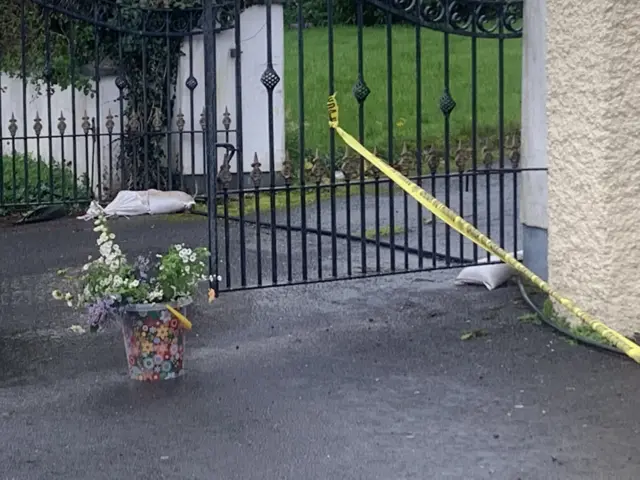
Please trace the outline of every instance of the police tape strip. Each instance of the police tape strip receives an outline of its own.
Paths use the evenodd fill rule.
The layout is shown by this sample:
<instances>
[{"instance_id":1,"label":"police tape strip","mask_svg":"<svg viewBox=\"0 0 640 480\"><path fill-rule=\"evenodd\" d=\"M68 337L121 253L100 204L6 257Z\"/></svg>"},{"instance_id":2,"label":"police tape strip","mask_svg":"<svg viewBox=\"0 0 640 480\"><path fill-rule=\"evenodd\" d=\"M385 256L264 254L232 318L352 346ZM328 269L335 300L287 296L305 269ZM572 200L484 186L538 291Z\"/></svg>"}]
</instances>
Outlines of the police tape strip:
<instances>
[{"instance_id":1,"label":"police tape strip","mask_svg":"<svg viewBox=\"0 0 640 480\"><path fill-rule=\"evenodd\" d=\"M339 113L335 93L328 99L329 125L343 140L346 144L376 167L398 186L437 217L455 230L516 270L540 289L566 308L577 317L635 361L640 364L640 346L614 330L608 327L591 315L577 307L572 301L562 296L547 283L528 269L514 257L442 203L388 164L371 153L354 138L339 126Z\"/></svg>"}]
</instances>

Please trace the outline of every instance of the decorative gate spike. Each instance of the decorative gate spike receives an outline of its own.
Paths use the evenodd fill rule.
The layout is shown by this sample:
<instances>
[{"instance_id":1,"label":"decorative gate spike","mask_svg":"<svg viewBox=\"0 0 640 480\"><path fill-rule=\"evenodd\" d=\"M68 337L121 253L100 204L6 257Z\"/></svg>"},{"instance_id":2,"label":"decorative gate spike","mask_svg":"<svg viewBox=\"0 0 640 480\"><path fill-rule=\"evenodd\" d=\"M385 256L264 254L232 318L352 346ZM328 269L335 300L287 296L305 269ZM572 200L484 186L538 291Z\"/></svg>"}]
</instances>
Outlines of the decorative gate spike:
<instances>
[{"instance_id":1,"label":"decorative gate spike","mask_svg":"<svg viewBox=\"0 0 640 480\"><path fill-rule=\"evenodd\" d=\"M223 126L226 131L229 131L231 123L232 123L230 114L227 107L225 107L225 110L223 114L222 122Z\"/></svg>"},{"instance_id":2,"label":"decorative gate spike","mask_svg":"<svg viewBox=\"0 0 640 480\"><path fill-rule=\"evenodd\" d=\"M250 176L256 190L260 185L262 177L262 173L260 169L261 163L259 162L257 152L254 152L254 159L252 165L251 163L252 169Z\"/></svg>"},{"instance_id":3,"label":"decorative gate spike","mask_svg":"<svg viewBox=\"0 0 640 480\"><path fill-rule=\"evenodd\" d=\"M58 117L58 122L57 127L60 133L60 135L64 135L67 126L66 121L66 120L62 111L61 112L59 119Z\"/></svg>"},{"instance_id":4,"label":"decorative gate spike","mask_svg":"<svg viewBox=\"0 0 640 480\"><path fill-rule=\"evenodd\" d=\"M228 152L225 152L221 166L218 175L218 179L223 189L227 190L229 187L232 180L232 175L230 169L230 161Z\"/></svg>"},{"instance_id":5,"label":"decorative gate spike","mask_svg":"<svg viewBox=\"0 0 640 480\"><path fill-rule=\"evenodd\" d=\"M358 157L352 153L348 145L347 145L344 152L343 161L341 166L341 170L343 173L346 181L350 181L358 175L360 168L360 162Z\"/></svg>"},{"instance_id":6,"label":"decorative gate spike","mask_svg":"<svg viewBox=\"0 0 640 480\"><path fill-rule=\"evenodd\" d=\"M286 185L290 185L292 180L293 172L292 161L291 163L289 152L287 149L285 152L285 158L282 164L281 174L284 179Z\"/></svg>"},{"instance_id":7,"label":"decorative gate spike","mask_svg":"<svg viewBox=\"0 0 640 480\"><path fill-rule=\"evenodd\" d=\"M114 122L113 118L114 118L110 109L108 110L108 114L106 117L106 123L105 125L109 134L113 133L114 126Z\"/></svg>"},{"instance_id":8,"label":"decorative gate spike","mask_svg":"<svg viewBox=\"0 0 640 480\"><path fill-rule=\"evenodd\" d=\"M38 112L36 112L36 116L34 120L34 123L33 128L36 135L38 137L40 136L43 128L42 122Z\"/></svg>"},{"instance_id":9,"label":"decorative gate spike","mask_svg":"<svg viewBox=\"0 0 640 480\"><path fill-rule=\"evenodd\" d=\"M17 121L15 118L14 114L12 113L11 119L9 120L9 124L8 129L12 137L16 136L18 130Z\"/></svg>"}]
</instances>

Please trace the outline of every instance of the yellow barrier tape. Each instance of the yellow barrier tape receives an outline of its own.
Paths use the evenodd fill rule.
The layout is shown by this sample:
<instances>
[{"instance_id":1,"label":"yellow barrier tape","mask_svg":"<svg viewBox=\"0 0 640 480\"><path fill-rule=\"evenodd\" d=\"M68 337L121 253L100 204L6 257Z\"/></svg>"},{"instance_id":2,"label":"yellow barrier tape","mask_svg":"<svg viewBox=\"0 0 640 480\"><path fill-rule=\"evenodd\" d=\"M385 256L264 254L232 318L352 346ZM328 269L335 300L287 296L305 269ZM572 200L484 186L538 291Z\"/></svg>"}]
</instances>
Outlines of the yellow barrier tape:
<instances>
[{"instance_id":1,"label":"yellow barrier tape","mask_svg":"<svg viewBox=\"0 0 640 480\"><path fill-rule=\"evenodd\" d=\"M190 330L192 329L192 323L183 315L180 312L169 305L166 305L166 307L169 311L182 325L185 329Z\"/></svg>"},{"instance_id":2,"label":"yellow barrier tape","mask_svg":"<svg viewBox=\"0 0 640 480\"><path fill-rule=\"evenodd\" d=\"M339 111L335 93L328 99L329 125L343 140L346 144L377 168L408 194L437 217L458 232L504 262L512 267L544 292L557 301L577 317L635 361L640 364L640 346L614 330L608 327L591 315L577 307L572 301L564 297L498 245L442 203L388 164L371 153L354 138L339 126Z\"/></svg>"}]
</instances>

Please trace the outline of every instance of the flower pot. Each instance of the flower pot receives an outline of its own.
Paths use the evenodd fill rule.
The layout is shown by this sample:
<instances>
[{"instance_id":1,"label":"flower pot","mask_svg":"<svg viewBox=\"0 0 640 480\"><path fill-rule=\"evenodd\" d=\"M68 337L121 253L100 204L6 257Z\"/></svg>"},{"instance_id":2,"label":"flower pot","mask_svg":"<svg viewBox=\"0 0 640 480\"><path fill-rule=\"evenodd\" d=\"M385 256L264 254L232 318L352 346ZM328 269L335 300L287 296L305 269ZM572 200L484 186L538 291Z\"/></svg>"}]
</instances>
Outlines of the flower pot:
<instances>
[{"instance_id":1,"label":"flower pot","mask_svg":"<svg viewBox=\"0 0 640 480\"><path fill-rule=\"evenodd\" d=\"M171 314L164 304L138 304L126 306L122 325L130 378L135 380L152 382L177 378L183 374L183 364L185 337L185 330L180 321ZM170 305L184 315L187 307L191 302L187 301Z\"/></svg>"}]
</instances>

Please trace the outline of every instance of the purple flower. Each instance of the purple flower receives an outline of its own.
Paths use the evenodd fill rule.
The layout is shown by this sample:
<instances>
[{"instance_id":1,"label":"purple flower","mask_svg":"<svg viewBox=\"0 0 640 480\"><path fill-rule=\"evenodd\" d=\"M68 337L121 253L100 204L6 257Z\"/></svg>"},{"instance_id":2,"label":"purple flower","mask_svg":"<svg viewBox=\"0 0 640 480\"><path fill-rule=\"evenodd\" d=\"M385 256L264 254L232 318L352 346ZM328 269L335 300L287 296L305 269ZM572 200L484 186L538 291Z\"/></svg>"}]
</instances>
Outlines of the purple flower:
<instances>
[{"instance_id":1,"label":"purple flower","mask_svg":"<svg viewBox=\"0 0 640 480\"><path fill-rule=\"evenodd\" d=\"M95 331L102 329L115 320L118 316L120 312L118 304L112 298L106 298L89 305L87 309L88 316L88 320L91 330Z\"/></svg>"}]
</instances>

